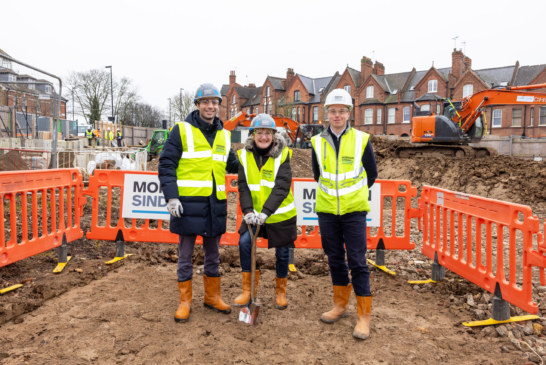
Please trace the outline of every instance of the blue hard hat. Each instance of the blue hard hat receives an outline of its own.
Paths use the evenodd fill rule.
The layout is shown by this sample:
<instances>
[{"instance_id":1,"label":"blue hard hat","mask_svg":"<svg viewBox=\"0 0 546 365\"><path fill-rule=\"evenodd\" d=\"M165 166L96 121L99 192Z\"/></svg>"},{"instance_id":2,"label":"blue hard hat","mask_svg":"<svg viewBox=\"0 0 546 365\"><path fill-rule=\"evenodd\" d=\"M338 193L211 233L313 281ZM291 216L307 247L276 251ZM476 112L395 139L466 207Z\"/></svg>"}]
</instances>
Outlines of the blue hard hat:
<instances>
[{"instance_id":1,"label":"blue hard hat","mask_svg":"<svg viewBox=\"0 0 546 365\"><path fill-rule=\"evenodd\" d=\"M259 114L255 117L253 119L250 126L250 131L261 128L270 129L276 131L276 125L274 120L269 114L261 113L263 114Z\"/></svg>"},{"instance_id":2,"label":"blue hard hat","mask_svg":"<svg viewBox=\"0 0 546 365\"><path fill-rule=\"evenodd\" d=\"M200 85L195 94L194 101L195 105L200 99L207 98L217 98L221 104L222 98L219 91L213 84L209 83L205 83Z\"/></svg>"}]
</instances>

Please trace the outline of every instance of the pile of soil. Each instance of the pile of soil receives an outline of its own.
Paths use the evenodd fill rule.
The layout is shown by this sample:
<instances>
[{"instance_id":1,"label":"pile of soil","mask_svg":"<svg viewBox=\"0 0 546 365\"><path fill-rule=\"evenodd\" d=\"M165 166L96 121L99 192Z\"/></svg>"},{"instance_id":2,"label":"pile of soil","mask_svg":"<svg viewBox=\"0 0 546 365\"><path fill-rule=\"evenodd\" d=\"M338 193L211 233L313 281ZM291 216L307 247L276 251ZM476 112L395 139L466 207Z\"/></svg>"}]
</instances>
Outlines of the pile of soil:
<instances>
[{"instance_id":1,"label":"pile of soil","mask_svg":"<svg viewBox=\"0 0 546 365\"><path fill-rule=\"evenodd\" d=\"M326 257L321 250L296 250L297 273L290 273L287 293L289 305L285 311L276 310L273 304L275 269L274 250L258 249L258 265L262 271L258 296L262 302L258 325L253 327L238 321L238 308L226 316L204 308L202 279L203 251L200 245L195 247L192 314L188 323L176 324L172 318L178 302L176 283L177 245L153 243L126 243L126 252L134 255L112 265L103 263L115 255L115 243L83 239L69 243L69 255L73 257L61 274L52 274L57 258L54 250L0 268L0 288L19 283L25 284L21 289L0 296L0 364L65 362L72 363L206 363L333 363L345 364L386 362L487 364L540 363L546 359L546 340L541 332L546 320L480 328L468 328L461 325L463 321L484 319L490 316L491 296L475 285L448 271L445 280L433 286L407 284L408 279L430 278L431 262L419 253L420 233L412 226L412 238L419 246L413 251L391 251L386 254L386 266L398 273L392 277L371 266L371 283L374 294L371 337L365 342L355 341L351 335L356 319L355 299L351 298L348 308L350 316L330 326L318 321L320 313L331 308L332 292ZM473 160L438 158L398 159L393 154L398 143L373 138L380 179L407 179L420 189L425 184L531 206L536 213L546 213L546 194L543 187L546 180L546 163L521 160L502 156ZM240 293L241 281L237 247L221 247L222 296L228 303ZM312 177L311 151L295 149L293 154L292 167L294 177ZM541 314L546 310L546 291L537 286L535 297ZM81 226L86 230L90 223L90 204L85 209ZM157 169L157 158L147 165L149 170ZM518 308L511 307L512 315L522 314ZM375 252L368 252L369 258L374 259Z\"/></svg>"}]
</instances>

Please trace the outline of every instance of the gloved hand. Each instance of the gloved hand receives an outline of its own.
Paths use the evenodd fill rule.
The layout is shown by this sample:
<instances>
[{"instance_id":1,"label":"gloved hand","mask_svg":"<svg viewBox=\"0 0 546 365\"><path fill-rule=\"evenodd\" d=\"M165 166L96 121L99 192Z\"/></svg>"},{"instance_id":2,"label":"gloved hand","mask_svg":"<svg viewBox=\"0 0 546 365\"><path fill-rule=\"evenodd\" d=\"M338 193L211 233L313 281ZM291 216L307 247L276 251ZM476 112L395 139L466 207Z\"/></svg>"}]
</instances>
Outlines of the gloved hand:
<instances>
[{"instance_id":1,"label":"gloved hand","mask_svg":"<svg viewBox=\"0 0 546 365\"><path fill-rule=\"evenodd\" d=\"M245 223L249 225L254 225L256 224L255 219L256 221L256 217L255 213L251 212L249 213L247 213L244 217Z\"/></svg>"},{"instance_id":2,"label":"gloved hand","mask_svg":"<svg viewBox=\"0 0 546 365\"><path fill-rule=\"evenodd\" d=\"M183 208L182 204L178 198L172 198L168 200L167 209L170 213L172 215L175 217L179 218L182 216L183 212Z\"/></svg>"},{"instance_id":3,"label":"gloved hand","mask_svg":"<svg viewBox=\"0 0 546 365\"><path fill-rule=\"evenodd\" d=\"M256 218L256 224L259 225L263 225L267 219L268 217L268 215L264 213L260 213Z\"/></svg>"}]
</instances>

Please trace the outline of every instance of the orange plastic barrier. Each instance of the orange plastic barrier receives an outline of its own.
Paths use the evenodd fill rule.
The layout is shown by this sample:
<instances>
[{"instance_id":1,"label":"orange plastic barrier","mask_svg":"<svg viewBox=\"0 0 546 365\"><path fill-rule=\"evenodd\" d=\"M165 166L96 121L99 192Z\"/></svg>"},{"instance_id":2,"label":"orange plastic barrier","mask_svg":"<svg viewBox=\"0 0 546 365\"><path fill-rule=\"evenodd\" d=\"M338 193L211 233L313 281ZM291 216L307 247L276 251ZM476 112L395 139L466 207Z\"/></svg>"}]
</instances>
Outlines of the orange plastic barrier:
<instances>
[{"instance_id":1,"label":"orange plastic barrier","mask_svg":"<svg viewBox=\"0 0 546 365\"><path fill-rule=\"evenodd\" d=\"M108 240L113 241L118 237L118 232L122 232L124 241L178 243L178 235L171 233L168 227L168 220L122 219L123 193L124 177L126 173L136 174L157 175L155 172L131 172L115 170L95 170L94 175L90 176L88 188L82 194L92 197L92 219L91 230L87 232L86 237L90 239ZM386 249L412 249L416 246L410 239L410 230L411 218L417 217L418 209L411 208L411 199L416 197L417 191L409 181L378 180L382 187L381 212L381 226L374 235L370 235L370 228L368 228L368 248L375 249L379 240L383 239ZM236 204L235 230L226 232L222 237L220 244L225 245L238 245L239 237L237 230L243 219L239 204L238 191L236 185L237 175L226 175L226 191L228 195L228 212L232 213L230 207ZM403 209L398 209L398 213L403 212L403 233L397 235L394 227L387 236L382 225L386 221L383 210L386 197L391 199L390 223L396 228L397 216L397 200L404 199ZM307 226L302 226L302 230L295 243L295 248L322 248L317 225L308 231ZM101 189L105 189L107 196L106 201L100 202ZM257 247L267 247L267 240L260 239ZM115 191L121 201L112 204L112 198ZM294 181L314 181L311 179L294 179ZM198 236L197 243L202 243L202 239Z\"/></svg>"},{"instance_id":2,"label":"orange plastic barrier","mask_svg":"<svg viewBox=\"0 0 546 365\"><path fill-rule=\"evenodd\" d=\"M501 290L503 299L530 313L537 313L539 307L532 299L532 267L537 266L543 269L546 265L546 260L544 243L539 231L539 220L533 216L530 207L451 191L424 185L419 204L423 222L423 240L422 253L432 260L437 252L439 264L492 293L498 283ZM533 249L533 237L538 237L537 244L539 251Z\"/></svg>"},{"instance_id":3,"label":"orange plastic barrier","mask_svg":"<svg viewBox=\"0 0 546 365\"><path fill-rule=\"evenodd\" d=\"M0 267L60 246L64 234L68 242L81 238L84 234L80 227L80 219L85 201L81 194L83 186L82 177L77 169L58 169L27 172L0 172L0 220Z\"/></svg>"}]
</instances>

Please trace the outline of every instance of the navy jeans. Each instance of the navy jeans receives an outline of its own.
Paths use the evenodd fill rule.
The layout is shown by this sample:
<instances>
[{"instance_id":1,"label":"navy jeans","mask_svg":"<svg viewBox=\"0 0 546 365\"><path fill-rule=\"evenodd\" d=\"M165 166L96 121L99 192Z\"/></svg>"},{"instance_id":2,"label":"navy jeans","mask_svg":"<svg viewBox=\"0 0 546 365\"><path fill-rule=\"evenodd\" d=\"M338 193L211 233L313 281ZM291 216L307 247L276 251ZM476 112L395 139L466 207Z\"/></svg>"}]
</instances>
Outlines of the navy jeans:
<instances>
[{"instance_id":1,"label":"navy jeans","mask_svg":"<svg viewBox=\"0 0 546 365\"><path fill-rule=\"evenodd\" d=\"M239 245L239 250L241 266L243 272L250 272L251 268L251 240L250 233L247 231L240 236ZM275 248L276 262L276 276L280 278L284 278L288 276L289 256L289 244L284 246L278 247Z\"/></svg>"},{"instance_id":2,"label":"navy jeans","mask_svg":"<svg viewBox=\"0 0 546 365\"><path fill-rule=\"evenodd\" d=\"M367 245L366 240L366 212L355 212L342 215L337 215L325 213L317 213L323 249L327 256L333 285L340 286L348 285L350 281L349 276L349 270L350 268L352 283L356 296L371 296L369 277L370 276L366 258Z\"/></svg>"},{"instance_id":3,"label":"navy jeans","mask_svg":"<svg viewBox=\"0 0 546 365\"><path fill-rule=\"evenodd\" d=\"M191 279L193 274L193 265L192 258L195 242L197 236L193 235L194 236L180 236L179 247L178 265L177 270L178 281L181 282ZM204 257L204 275L212 277L219 277L219 246L220 236L215 237L203 237Z\"/></svg>"}]
</instances>

